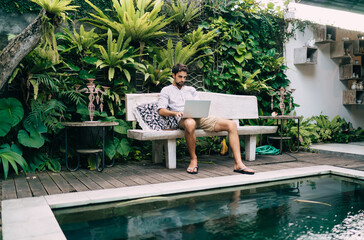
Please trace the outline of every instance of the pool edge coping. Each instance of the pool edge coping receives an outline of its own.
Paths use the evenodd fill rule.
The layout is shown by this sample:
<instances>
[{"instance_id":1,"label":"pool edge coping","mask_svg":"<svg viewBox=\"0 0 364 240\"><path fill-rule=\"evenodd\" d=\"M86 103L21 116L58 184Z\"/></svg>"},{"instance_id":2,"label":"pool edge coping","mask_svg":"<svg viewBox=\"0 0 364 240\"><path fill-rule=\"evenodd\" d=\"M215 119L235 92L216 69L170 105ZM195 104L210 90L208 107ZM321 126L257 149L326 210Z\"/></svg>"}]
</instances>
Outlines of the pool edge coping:
<instances>
[{"instance_id":1,"label":"pool edge coping","mask_svg":"<svg viewBox=\"0 0 364 240\"><path fill-rule=\"evenodd\" d=\"M309 176L331 174L364 180L364 171L349 169L327 165L314 166L279 170L257 173L253 175L232 175L172 182L108 189L80 192L59 194L37 197L6 200L2 200L2 224L3 240L8 240L15 239L19 240L42 239L66 239L51 209L71 207L125 200L163 195L214 189L219 188L239 186L290 179Z\"/></svg>"}]
</instances>

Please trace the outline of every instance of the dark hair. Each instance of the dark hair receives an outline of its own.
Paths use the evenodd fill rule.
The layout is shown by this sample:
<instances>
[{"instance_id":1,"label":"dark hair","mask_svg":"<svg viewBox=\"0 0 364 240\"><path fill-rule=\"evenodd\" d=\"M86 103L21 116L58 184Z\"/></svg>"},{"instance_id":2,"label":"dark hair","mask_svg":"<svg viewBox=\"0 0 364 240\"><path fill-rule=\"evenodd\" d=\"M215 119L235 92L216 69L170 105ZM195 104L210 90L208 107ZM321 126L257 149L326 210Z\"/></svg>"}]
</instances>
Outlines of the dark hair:
<instances>
[{"instance_id":1,"label":"dark hair","mask_svg":"<svg viewBox=\"0 0 364 240\"><path fill-rule=\"evenodd\" d=\"M172 73L177 74L179 72L183 71L187 73L188 73L188 67L185 65L181 63L177 63L179 64L175 64L172 68Z\"/></svg>"}]
</instances>

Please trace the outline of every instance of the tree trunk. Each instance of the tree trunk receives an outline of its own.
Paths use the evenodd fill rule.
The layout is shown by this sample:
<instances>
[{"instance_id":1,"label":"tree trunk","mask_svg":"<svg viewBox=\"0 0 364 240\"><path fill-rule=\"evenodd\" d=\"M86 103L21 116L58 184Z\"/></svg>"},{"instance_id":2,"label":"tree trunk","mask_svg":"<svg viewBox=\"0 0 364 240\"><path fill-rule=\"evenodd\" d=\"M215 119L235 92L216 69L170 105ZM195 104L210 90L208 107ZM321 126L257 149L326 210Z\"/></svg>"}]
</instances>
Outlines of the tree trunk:
<instances>
[{"instance_id":1,"label":"tree trunk","mask_svg":"<svg viewBox=\"0 0 364 240\"><path fill-rule=\"evenodd\" d=\"M43 9L33 22L18 35L14 38L11 41L0 53L0 91L7 82L15 69L25 56L26 56L39 44L42 34L42 30L41 17L46 13Z\"/></svg>"}]
</instances>

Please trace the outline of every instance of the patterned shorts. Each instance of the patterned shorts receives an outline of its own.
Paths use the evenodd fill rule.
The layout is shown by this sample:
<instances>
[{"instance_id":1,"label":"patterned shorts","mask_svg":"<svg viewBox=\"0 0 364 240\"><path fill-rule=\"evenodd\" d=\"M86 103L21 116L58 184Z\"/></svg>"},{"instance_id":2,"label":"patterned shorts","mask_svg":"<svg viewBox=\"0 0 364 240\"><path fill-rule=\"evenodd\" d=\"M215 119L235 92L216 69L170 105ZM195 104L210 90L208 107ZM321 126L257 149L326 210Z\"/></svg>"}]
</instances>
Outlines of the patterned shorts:
<instances>
[{"instance_id":1,"label":"patterned shorts","mask_svg":"<svg viewBox=\"0 0 364 240\"><path fill-rule=\"evenodd\" d=\"M200 118L194 119L196 122L196 129L199 128L203 129L206 131L210 131L210 132L214 131L215 126L219 119L221 119L221 118L214 116L210 116L206 118ZM184 124L185 118L182 118L179 122L179 127L182 129L184 129Z\"/></svg>"}]
</instances>

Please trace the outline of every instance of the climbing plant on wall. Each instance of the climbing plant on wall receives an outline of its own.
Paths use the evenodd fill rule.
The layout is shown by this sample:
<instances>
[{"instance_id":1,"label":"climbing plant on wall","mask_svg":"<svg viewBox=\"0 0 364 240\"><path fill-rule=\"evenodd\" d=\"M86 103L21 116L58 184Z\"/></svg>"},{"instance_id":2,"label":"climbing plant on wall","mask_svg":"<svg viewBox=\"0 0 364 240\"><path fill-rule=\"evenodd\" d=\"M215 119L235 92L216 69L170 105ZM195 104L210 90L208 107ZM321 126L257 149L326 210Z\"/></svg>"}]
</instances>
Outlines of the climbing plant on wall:
<instances>
[{"instance_id":1,"label":"climbing plant on wall","mask_svg":"<svg viewBox=\"0 0 364 240\"><path fill-rule=\"evenodd\" d=\"M205 8L207 17L202 25L207 29L217 29L221 34L215 41L214 45L215 51L215 58L213 62L206 62L204 68L206 75L205 82L207 90L237 94L252 94L258 97L259 103L264 112L270 112L269 90L288 86L289 81L285 74L287 68L284 64L283 51L283 44L287 37L285 31L286 23L282 16L282 11L277 11L273 4L264 9L255 1L233 1L229 2L222 1L220 4Z\"/></svg>"}]
</instances>

